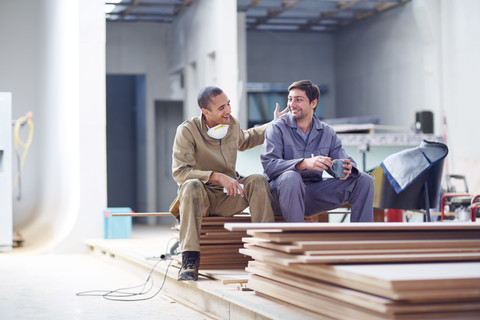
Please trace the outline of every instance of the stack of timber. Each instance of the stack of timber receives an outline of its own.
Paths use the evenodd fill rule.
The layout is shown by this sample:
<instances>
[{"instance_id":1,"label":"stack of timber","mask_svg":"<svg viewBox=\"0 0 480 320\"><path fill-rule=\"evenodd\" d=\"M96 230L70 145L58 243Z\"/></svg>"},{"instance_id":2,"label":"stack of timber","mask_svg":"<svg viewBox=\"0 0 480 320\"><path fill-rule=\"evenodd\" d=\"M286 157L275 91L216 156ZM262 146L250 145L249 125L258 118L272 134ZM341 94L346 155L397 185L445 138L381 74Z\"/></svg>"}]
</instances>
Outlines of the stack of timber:
<instances>
[{"instance_id":1,"label":"stack of timber","mask_svg":"<svg viewBox=\"0 0 480 320\"><path fill-rule=\"evenodd\" d=\"M200 269L241 269L246 267L249 260L249 257L239 253L239 249L243 246L242 237L246 236L246 231L238 231L230 232L224 229L225 222L240 223L250 223L250 215L245 214L231 217L211 216L204 217L202 221L200 240Z\"/></svg>"},{"instance_id":2,"label":"stack of timber","mask_svg":"<svg viewBox=\"0 0 480 320\"><path fill-rule=\"evenodd\" d=\"M287 223L277 224L227 224L225 228L232 231L246 231L249 236L244 238L244 246L240 252L253 258L246 269L249 273L248 287L260 295L270 297L317 313L319 318L326 317L337 319L480 319L480 224L440 223L400 223L322 224L318 223L298 224Z\"/></svg>"},{"instance_id":3,"label":"stack of timber","mask_svg":"<svg viewBox=\"0 0 480 320\"><path fill-rule=\"evenodd\" d=\"M244 269L247 265L250 257L240 253L239 249L243 247L243 243L242 239L247 236L246 230L230 232L224 229L224 223L244 223L249 224L251 221L251 216L248 214L239 214L231 217L213 216L207 216L203 218L200 237L200 248L201 256L199 268L208 270L227 269ZM276 221L283 221L283 217L276 217Z\"/></svg>"}]
</instances>

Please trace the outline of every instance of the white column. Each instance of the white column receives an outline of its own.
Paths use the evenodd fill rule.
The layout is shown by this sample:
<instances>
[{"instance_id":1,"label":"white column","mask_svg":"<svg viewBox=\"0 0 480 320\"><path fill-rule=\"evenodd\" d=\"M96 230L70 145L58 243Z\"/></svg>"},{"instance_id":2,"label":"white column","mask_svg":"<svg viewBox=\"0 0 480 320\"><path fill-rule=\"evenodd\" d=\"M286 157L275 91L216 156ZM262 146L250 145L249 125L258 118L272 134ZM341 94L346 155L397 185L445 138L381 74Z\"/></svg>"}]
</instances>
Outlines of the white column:
<instances>
[{"instance_id":1,"label":"white column","mask_svg":"<svg viewBox=\"0 0 480 320\"><path fill-rule=\"evenodd\" d=\"M11 97L11 93L0 92L0 252L10 251L12 248L12 110L11 105L12 101Z\"/></svg>"},{"instance_id":2,"label":"white column","mask_svg":"<svg viewBox=\"0 0 480 320\"><path fill-rule=\"evenodd\" d=\"M16 118L32 110L35 130L31 149L27 157L22 177L22 200L14 203L14 229L22 233L25 239L25 246L22 251L42 252L55 250L73 252L87 249L81 239L102 236L102 210L106 206L105 93L105 20L103 3L95 0L26 0L22 1L6 0L0 3L0 38L5 41L0 62L0 87L6 88L14 94L13 117Z\"/></svg>"}]
</instances>

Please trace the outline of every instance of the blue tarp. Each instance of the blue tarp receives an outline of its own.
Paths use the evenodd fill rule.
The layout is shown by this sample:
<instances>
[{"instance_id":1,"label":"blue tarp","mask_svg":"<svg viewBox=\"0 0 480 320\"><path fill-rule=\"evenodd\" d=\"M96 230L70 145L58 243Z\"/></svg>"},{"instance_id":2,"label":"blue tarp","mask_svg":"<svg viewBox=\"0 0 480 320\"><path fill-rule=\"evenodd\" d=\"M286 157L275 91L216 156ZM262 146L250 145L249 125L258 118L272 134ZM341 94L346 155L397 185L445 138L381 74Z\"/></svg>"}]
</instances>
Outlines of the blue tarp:
<instances>
[{"instance_id":1,"label":"blue tarp","mask_svg":"<svg viewBox=\"0 0 480 320\"><path fill-rule=\"evenodd\" d=\"M419 147L404 150L388 157L380 164L384 171L385 175L397 194L401 192L410 185L420 176L432 166L443 159L448 154L448 149L446 145L442 143L423 140Z\"/></svg>"}]
</instances>

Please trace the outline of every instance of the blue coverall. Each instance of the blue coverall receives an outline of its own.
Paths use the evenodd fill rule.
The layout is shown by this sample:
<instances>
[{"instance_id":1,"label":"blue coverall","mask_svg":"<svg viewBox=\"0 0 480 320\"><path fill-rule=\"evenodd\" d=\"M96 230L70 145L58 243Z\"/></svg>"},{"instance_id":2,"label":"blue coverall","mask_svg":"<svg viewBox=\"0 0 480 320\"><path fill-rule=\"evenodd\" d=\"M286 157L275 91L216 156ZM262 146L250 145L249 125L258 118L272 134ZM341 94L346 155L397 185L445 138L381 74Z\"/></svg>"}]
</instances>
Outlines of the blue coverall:
<instances>
[{"instance_id":1,"label":"blue coverall","mask_svg":"<svg viewBox=\"0 0 480 320\"><path fill-rule=\"evenodd\" d=\"M346 202L352 205L350 222L373 222L373 196L374 192L373 179L367 174L359 171L354 160L347 155L335 131L329 126L321 121L314 115L312 121L312 126L305 141L291 113L287 114L273 121L266 131L265 136L265 141L262 148L261 159L265 174L269 182L272 196L272 206L276 215L283 215L286 222L304 222L304 215L311 215L336 208ZM345 181L336 178L322 179L322 172L308 169L301 171L295 169L296 164L300 163L303 159L319 155L331 157L333 159L350 159L353 168L350 176ZM330 168L327 172L334 176Z\"/></svg>"}]
</instances>

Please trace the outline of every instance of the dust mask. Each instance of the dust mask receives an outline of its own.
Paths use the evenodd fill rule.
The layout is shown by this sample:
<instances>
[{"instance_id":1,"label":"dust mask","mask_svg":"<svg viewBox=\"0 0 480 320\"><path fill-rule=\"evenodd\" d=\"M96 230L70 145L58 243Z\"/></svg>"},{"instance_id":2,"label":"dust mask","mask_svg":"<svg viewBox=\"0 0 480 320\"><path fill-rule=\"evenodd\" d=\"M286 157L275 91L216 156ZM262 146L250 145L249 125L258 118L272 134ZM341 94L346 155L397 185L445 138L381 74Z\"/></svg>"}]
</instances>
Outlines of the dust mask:
<instances>
[{"instance_id":1,"label":"dust mask","mask_svg":"<svg viewBox=\"0 0 480 320\"><path fill-rule=\"evenodd\" d=\"M208 128L207 134L211 137L218 140L224 138L226 135L227 134L229 125L225 125L221 124L211 128Z\"/></svg>"}]
</instances>

